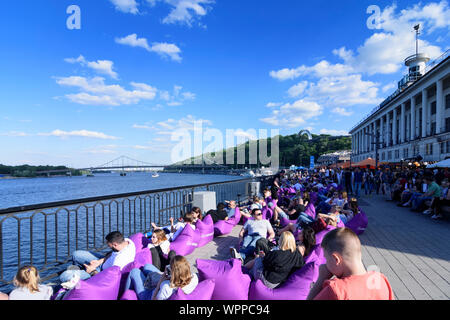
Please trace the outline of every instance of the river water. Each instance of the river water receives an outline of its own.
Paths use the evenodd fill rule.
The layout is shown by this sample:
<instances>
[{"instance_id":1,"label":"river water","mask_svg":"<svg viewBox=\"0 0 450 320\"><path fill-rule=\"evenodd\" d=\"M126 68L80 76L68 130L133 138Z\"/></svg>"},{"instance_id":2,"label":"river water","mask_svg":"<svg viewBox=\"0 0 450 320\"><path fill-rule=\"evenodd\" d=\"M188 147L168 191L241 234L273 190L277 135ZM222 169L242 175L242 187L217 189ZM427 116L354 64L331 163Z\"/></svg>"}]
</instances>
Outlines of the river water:
<instances>
[{"instance_id":1,"label":"river water","mask_svg":"<svg viewBox=\"0 0 450 320\"><path fill-rule=\"evenodd\" d=\"M163 222L159 210L165 205L173 205L180 200L147 197L132 197L114 201L105 201L101 204L74 205L63 208L46 209L17 214L13 216L6 215L0 216L0 288L4 282L11 280L20 264L31 263L40 269L57 261L63 261L75 250L89 250L103 247L105 233L116 230L122 231L126 236L142 230L149 230L151 221L162 223L167 223L169 215L179 214L179 207L170 211L163 211ZM118 173L97 174L93 177L64 177L0 180L0 209L51 202L144 191L192 185L238 180L244 177L238 176L191 174L159 173L159 178L153 178L151 173L128 173L124 178ZM218 186L215 191L218 196L232 186ZM51 275L50 271L41 271L41 276Z\"/></svg>"},{"instance_id":2,"label":"river water","mask_svg":"<svg viewBox=\"0 0 450 320\"><path fill-rule=\"evenodd\" d=\"M191 174L159 173L159 178L152 178L152 173L127 173L127 176L123 177L118 173L106 173L104 174L97 174L93 177L79 176L81 177L63 177L43 178L21 179L0 179L0 209L19 206L92 197L134 192L183 186L244 179L240 176Z\"/></svg>"}]
</instances>

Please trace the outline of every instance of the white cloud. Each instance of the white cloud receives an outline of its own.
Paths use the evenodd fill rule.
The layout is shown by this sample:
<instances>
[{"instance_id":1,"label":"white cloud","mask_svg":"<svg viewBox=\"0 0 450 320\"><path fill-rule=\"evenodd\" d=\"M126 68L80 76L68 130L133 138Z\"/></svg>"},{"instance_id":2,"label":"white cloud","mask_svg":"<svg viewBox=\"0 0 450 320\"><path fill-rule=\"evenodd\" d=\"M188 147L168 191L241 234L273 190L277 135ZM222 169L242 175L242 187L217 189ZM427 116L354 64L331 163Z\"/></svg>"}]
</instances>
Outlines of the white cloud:
<instances>
[{"instance_id":1,"label":"white cloud","mask_svg":"<svg viewBox=\"0 0 450 320\"><path fill-rule=\"evenodd\" d=\"M139 13L138 6L138 2L137 4L136 0L110 0L115 6L116 10L126 13L136 14Z\"/></svg>"},{"instance_id":2,"label":"white cloud","mask_svg":"<svg viewBox=\"0 0 450 320\"><path fill-rule=\"evenodd\" d=\"M131 127L137 129L141 129L150 130L155 128L153 127L151 127L147 125L141 125L135 124Z\"/></svg>"},{"instance_id":3,"label":"white cloud","mask_svg":"<svg viewBox=\"0 0 450 320\"><path fill-rule=\"evenodd\" d=\"M349 135L348 131L343 130L327 129L321 129L320 132L320 134L322 134L336 136L347 136Z\"/></svg>"},{"instance_id":4,"label":"white cloud","mask_svg":"<svg viewBox=\"0 0 450 320\"><path fill-rule=\"evenodd\" d=\"M385 93L388 91L392 90L397 88L397 82L393 82L391 83L390 83L382 87L382 92Z\"/></svg>"},{"instance_id":5,"label":"white cloud","mask_svg":"<svg viewBox=\"0 0 450 320\"><path fill-rule=\"evenodd\" d=\"M283 105L283 103L279 103L269 102L266 106L266 107L271 108L278 107L282 105Z\"/></svg>"},{"instance_id":6,"label":"white cloud","mask_svg":"<svg viewBox=\"0 0 450 320\"><path fill-rule=\"evenodd\" d=\"M30 135L24 132L16 131L8 131L10 132L0 134L1 136L16 137L23 137L28 136Z\"/></svg>"},{"instance_id":7,"label":"white cloud","mask_svg":"<svg viewBox=\"0 0 450 320\"><path fill-rule=\"evenodd\" d=\"M94 105L103 105L114 106L136 104L143 100L152 100L156 97L157 89L145 84L132 82L131 85L135 90L127 90L118 85L106 85L104 81L106 79L99 77L89 79L77 76L70 76L72 77L61 78L57 78L57 83L62 86L76 87L83 92L76 94L69 94L65 96L73 102L85 105L91 104Z\"/></svg>"},{"instance_id":8,"label":"white cloud","mask_svg":"<svg viewBox=\"0 0 450 320\"><path fill-rule=\"evenodd\" d=\"M146 38L138 38L137 34L132 34L122 38L115 38L116 43L133 47L138 47L143 48L148 51L156 53L164 58L170 57L173 61L181 62L182 59L180 55L181 51L179 47L174 44L166 43L161 43L155 42L150 46Z\"/></svg>"},{"instance_id":9,"label":"white cloud","mask_svg":"<svg viewBox=\"0 0 450 320\"><path fill-rule=\"evenodd\" d=\"M299 67L292 69L287 68L276 71L271 71L270 76L280 81L292 80L302 76L317 77L321 77L337 75L345 75L350 73L353 71L351 67L342 64L338 64L332 65L327 61L323 60L315 65L310 67L303 65Z\"/></svg>"},{"instance_id":10,"label":"white cloud","mask_svg":"<svg viewBox=\"0 0 450 320\"><path fill-rule=\"evenodd\" d=\"M183 99L188 100L195 100L196 96L194 93L188 92L184 92L183 94L182 92Z\"/></svg>"},{"instance_id":11,"label":"white cloud","mask_svg":"<svg viewBox=\"0 0 450 320\"><path fill-rule=\"evenodd\" d=\"M49 133L40 133L37 135L44 136L53 136L62 138L75 137L81 137L90 138L103 139L116 140L120 138L118 138L113 136L109 136L103 133L99 132L85 130L71 131L69 132L57 129Z\"/></svg>"},{"instance_id":12,"label":"white cloud","mask_svg":"<svg viewBox=\"0 0 450 320\"><path fill-rule=\"evenodd\" d=\"M163 23L168 24L172 24L176 23L185 24L192 27L192 23L198 18L202 17L206 15L210 6L208 6L215 2L212 0L161 0L163 1L172 7L172 9L168 16L163 19ZM156 0L150 0L149 3L154 3Z\"/></svg>"},{"instance_id":13,"label":"white cloud","mask_svg":"<svg viewBox=\"0 0 450 320\"><path fill-rule=\"evenodd\" d=\"M169 119L165 121L158 122L156 128L157 134L162 135L172 135L172 132L176 130L181 130L181 129L190 131L194 131L202 127L204 131L207 127L212 125L212 121L203 119L198 119L191 115L187 115L187 116L178 120L173 119Z\"/></svg>"},{"instance_id":14,"label":"white cloud","mask_svg":"<svg viewBox=\"0 0 450 320\"><path fill-rule=\"evenodd\" d=\"M355 75L328 77L323 77L316 83L311 83L309 89L306 91L306 95L315 101L319 101L323 106L343 106L366 105L381 103L383 99L378 97L378 84L370 81L363 81L360 74L353 74Z\"/></svg>"},{"instance_id":15,"label":"white cloud","mask_svg":"<svg viewBox=\"0 0 450 320\"><path fill-rule=\"evenodd\" d=\"M289 96L295 98L295 97L299 97L302 93L303 94L308 85L308 83L307 81L303 81L295 85L288 90L288 92Z\"/></svg>"},{"instance_id":16,"label":"white cloud","mask_svg":"<svg viewBox=\"0 0 450 320\"><path fill-rule=\"evenodd\" d=\"M180 56L181 51L176 45L167 43L153 43L151 48L151 52L152 51L158 54L162 57L164 58L169 57L174 61L180 62L182 59Z\"/></svg>"},{"instance_id":17,"label":"white cloud","mask_svg":"<svg viewBox=\"0 0 450 320\"><path fill-rule=\"evenodd\" d=\"M349 111L348 111L344 108L337 107L332 110L332 112L343 116L349 116L353 115L353 112Z\"/></svg>"},{"instance_id":18,"label":"white cloud","mask_svg":"<svg viewBox=\"0 0 450 320\"><path fill-rule=\"evenodd\" d=\"M292 97L302 96L304 101L310 101L327 108L333 108L332 112L347 116L351 115L352 111L343 108L361 105L376 105L382 102L383 98L379 96L381 90L383 94L396 87L396 83L383 84L363 79L363 76L372 76L378 74L394 74L403 68L405 58L414 53L414 46L415 34L412 29L415 24L420 23L425 27L425 33L430 34L438 29L449 29L450 23L450 11L447 1L442 1L438 3L418 4L409 7L397 13L396 5L386 7L381 14L380 30L377 30L358 47L354 51L343 46L331 52L342 62L334 63L324 60L312 66L302 65L292 68L283 68L269 73L272 78L281 81L293 80L302 77L303 81L289 89L288 94ZM428 54L431 58L435 58L442 54L442 49L422 39L420 43L420 51ZM283 122L272 116L263 120L276 126ZM292 123L300 123L301 121L292 120ZM316 81L305 81L313 78Z\"/></svg>"},{"instance_id":19,"label":"white cloud","mask_svg":"<svg viewBox=\"0 0 450 320\"><path fill-rule=\"evenodd\" d=\"M138 39L137 34L132 34L122 38L116 38L115 41L116 43L133 47L140 47L145 49L149 51L151 51L151 49L146 38L139 38Z\"/></svg>"},{"instance_id":20,"label":"white cloud","mask_svg":"<svg viewBox=\"0 0 450 320\"><path fill-rule=\"evenodd\" d=\"M112 61L106 60L88 61L84 58L85 57L81 55L77 58L68 58L63 60L65 61L72 64L78 63L83 66L85 66L92 69L98 73L107 75L114 79L118 79L118 75L114 70L113 72L113 67L114 63Z\"/></svg>"},{"instance_id":21,"label":"white cloud","mask_svg":"<svg viewBox=\"0 0 450 320\"><path fill-rule=\"evenodd\" d=\"M302 99L292 103L293 104L288 103L282 106L278 109L273 110L271 116L267 118L259 119L262 121L271 125L276 126L287 127L291 128L299 126L304 124L310 119L317 116L321 115L323 108L318 104L316 102L308 101Z\"/></svg>"}]
</instances>

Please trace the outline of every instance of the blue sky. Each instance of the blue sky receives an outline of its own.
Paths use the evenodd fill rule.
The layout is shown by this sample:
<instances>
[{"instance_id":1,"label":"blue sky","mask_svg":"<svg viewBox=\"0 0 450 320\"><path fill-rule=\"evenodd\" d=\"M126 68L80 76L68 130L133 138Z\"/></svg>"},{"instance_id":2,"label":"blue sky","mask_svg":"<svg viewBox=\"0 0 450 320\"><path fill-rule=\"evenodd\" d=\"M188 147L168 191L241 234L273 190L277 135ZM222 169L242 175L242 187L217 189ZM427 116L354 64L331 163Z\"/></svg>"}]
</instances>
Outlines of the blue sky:
<instances>
[{"instance_id":1,"label":"blue sky","mask_svg":"<svg viewBox=\"0 0 450 320\"><path fill-rule=\"evenodd\" d=\"M13 165L24 164L61 164L76 167L95 166L123 155L151 163L169 163L176 142L171 141L171 132L183 129L192 134L194 121L201 121L204 129L217 129L225 135L227 129L239 130L241 136L249 136L248 129L276 129L285 136L307 128L314 133L345 134L365 115L396 89L396 83L406 71L401 61L415 51L413 25L420 21L424 27L420 45L433 59L449 49L450 7L446 1L315 1L156 0L47 0L47 1L12 1L0 13L1 46L0 51L0 129L1 163ZM68 6L77 4L81 11L81 30L69 30L66 25ZM380 9L381 18L378 29L369 29L367 7L377 5Z\"/></svg>"}]
</instances>

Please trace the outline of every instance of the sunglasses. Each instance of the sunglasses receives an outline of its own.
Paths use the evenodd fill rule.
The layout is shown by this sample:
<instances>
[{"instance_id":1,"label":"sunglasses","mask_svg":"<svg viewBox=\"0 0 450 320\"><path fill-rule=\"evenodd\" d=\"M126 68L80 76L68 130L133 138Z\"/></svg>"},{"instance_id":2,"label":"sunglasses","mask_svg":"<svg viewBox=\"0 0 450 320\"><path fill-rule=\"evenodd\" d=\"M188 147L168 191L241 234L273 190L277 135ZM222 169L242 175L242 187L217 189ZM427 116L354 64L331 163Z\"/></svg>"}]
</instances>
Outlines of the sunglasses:
<instances>
[{"instance_id":1,"label":"sunglasses","mask_svg":"<svg viewBox=\"0 0 450 320\"><path fill-rule=\"evenodd\" d=\"M258 213L256 213L255 216L261 216L263 214L260 212Z\"/></svg>"}]
</instances>

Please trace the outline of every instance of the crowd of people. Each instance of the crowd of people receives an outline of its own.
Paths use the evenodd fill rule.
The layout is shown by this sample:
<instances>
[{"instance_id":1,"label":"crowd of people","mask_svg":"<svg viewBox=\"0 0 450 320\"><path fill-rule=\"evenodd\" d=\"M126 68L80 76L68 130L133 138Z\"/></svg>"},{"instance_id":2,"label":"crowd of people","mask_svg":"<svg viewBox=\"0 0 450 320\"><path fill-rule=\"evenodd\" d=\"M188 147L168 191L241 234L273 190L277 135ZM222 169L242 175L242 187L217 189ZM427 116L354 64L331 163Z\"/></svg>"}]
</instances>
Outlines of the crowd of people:
<instances>
[{"instance_id":1,"label":"crowd of people","mask_svg":"<svg viewBox=\"0 0 450 320\"><path fill-rule=\"evenodd\" d=\"M351 229L343 227L362 211L357 203L363 188L368 196L372 193L385 194L392 201L397 201L399 206L426 211L436 219L444 217L442 209L450 204L449 175L448 170L413 170L408 168L403 170L384 169L374 170L357 168L344 170L328 168L314 171L282 171L276 175L271 185L263 190L262 196L254 196L249 203L239 206L234 200L218 204L216 209L205 212L195 207L177 221L170 219L170 225L166 226L152 224L153 230L146 235L150 241L149 247L153 263L131 271L125 285L125 290L134 290L140 300L168 300L179 288L186 294L193 293L199 282L198 274L193 273L187 260L170 249L170 242L175 241L185 227L196 229L196 222L210 215L214 223L232 218L238 207L242 215L243 225L239 235L239 246L230 248L231 257L242 261L242 266L254 280L261 280L265 286L271 289L279 288L296 271L303 267L307 258L316 246L316 235L330 226L338 227L326 234L321 243L327 263L319 268L319 277L310 291L308 299L394 299L388 279L379 273L382 285L375 289L366 287L367 280L375 274L366 270L362 262L360 240ZM85 251L74 251L72 259L73 265L60 275L61 286L67 290L73 289L79 281L87 279L112 266L124 267L135 260L136 248L132 241L116 231L106 235L106 242L111 252L105 256ZM49 299L54 294L51 287L40 284L38 271L32 266L24 266L18 272L14 280L16 288L8 295L0 294L0 299ZM307 209L313 206L315 214L309 214ZM289 191L280 196L280 189ZM273 213L267 217L267 212Z\"/></svg>"},{"instance_id":2,"label":"crowd of people","mask_svg":"<svg viewBox=\"0 0 450 320\"><path fill-rule=\"evenodd\" d=\"M432 219L444 219L446 214L450 214L450 194L448 191L449 187L450 171L445 168L427 169L415 167L386 167L377 169L361 168L349 168L345 169L335 168L324 168L317 171L321 177L328 178L335 182L339 187L350 195L359 199L364 189L365 195L380 194L387 196L387 200L397 202L399 207L409 207L412 211L421 212L426 215L430 215Z\"/></svg>"}]
</instances>

